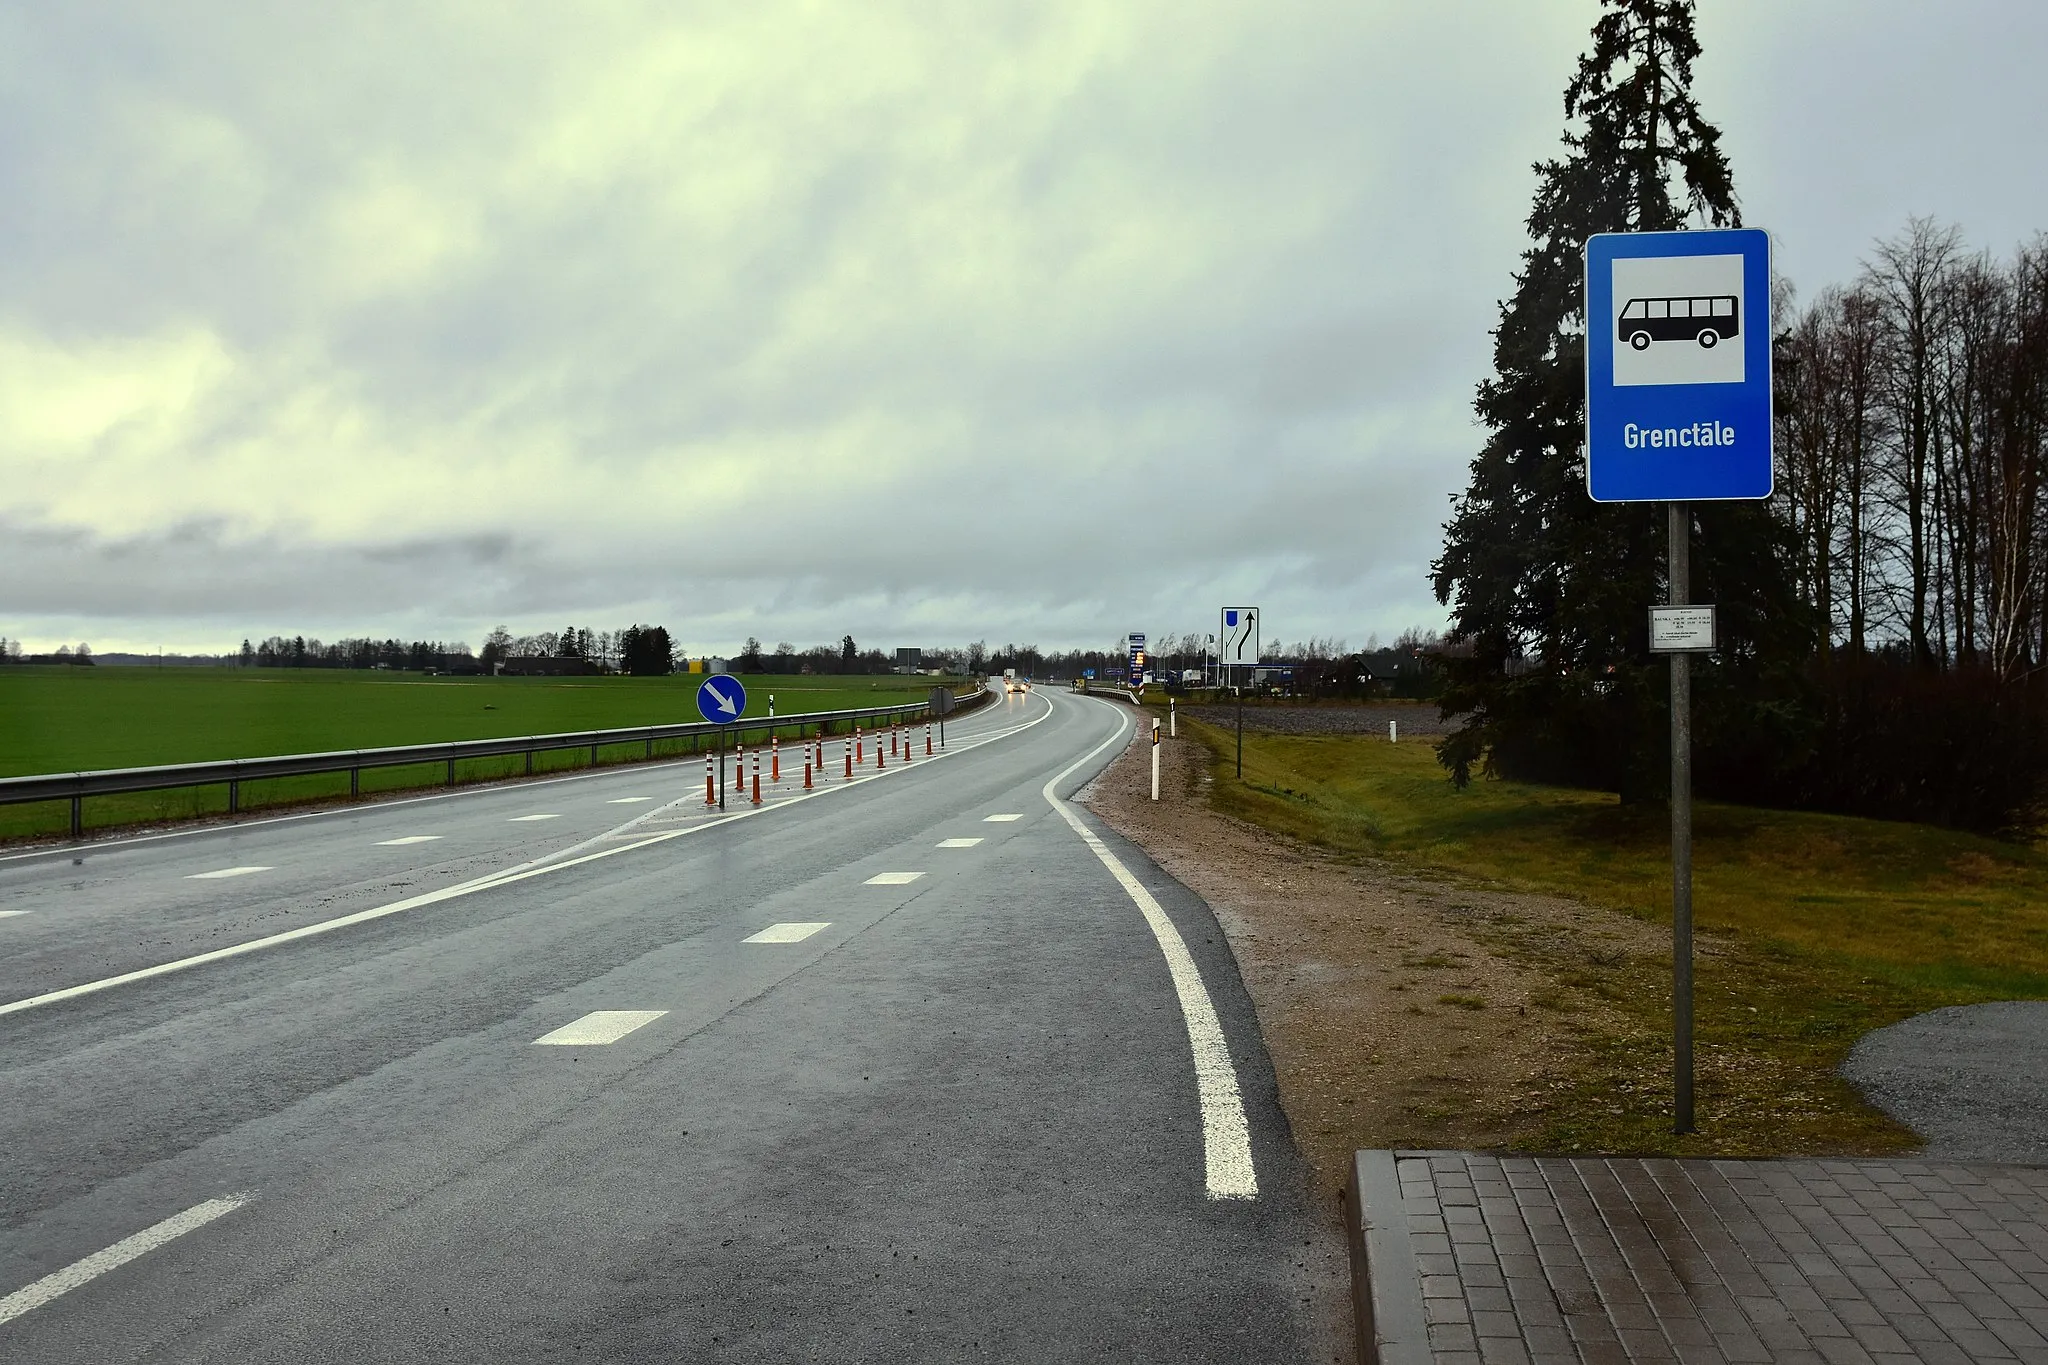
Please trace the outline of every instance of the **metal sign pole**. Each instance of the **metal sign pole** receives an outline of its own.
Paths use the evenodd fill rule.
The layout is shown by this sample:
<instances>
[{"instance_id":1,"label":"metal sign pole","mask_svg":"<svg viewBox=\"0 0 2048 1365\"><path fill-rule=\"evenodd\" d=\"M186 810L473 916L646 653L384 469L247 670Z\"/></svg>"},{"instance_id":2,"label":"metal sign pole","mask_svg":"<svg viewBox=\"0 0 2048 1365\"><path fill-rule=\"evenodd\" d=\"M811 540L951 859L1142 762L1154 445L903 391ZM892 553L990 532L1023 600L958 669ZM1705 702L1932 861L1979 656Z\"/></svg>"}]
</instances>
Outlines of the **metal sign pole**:
<instances>
[{"instance_id":1,"label":"metal sign pole","mask_svg":"<svg viewBox=\"0 0 2048 1365\"><path fill-rule=\"evenodd\" d=\"M1691 602L1688 558L1691 502L1769 499L1774 485L1770 238L1758 228L1591 234L1584 249L1586 491L1596 503L1664 504L1667 512L1669 605L1650 605L1650 650L1670 654L1673 985L1673 1129L1680 1134L1695 1131L1692 858L1692 734L1690 653L1713 653L1719 645L1713 608Z\"/></svg>"},{"instance_id":2,"label":"metal sign pole","mask_svg":"<svg viewBox=\"0 0 2048 1365\"><path fill-rule=\"evenodd\" d=\"M1674 1132L1682 1134L1696 1130L1694 1109L1691 740L1690 653L1674 651L1670 656L1671 735L1671 815L1673 915ZM1689 506L1681 501L1667 504L1669 547L1669 602L1674 606L1689 604Z\"/></svg>"},{"instance_id":3,"label":"metal sign pole","mask_svg":"<svg viewBox=\"0 0 2048 1365\"><path fill-rule=\"evenodd\" d=\"M1236 776L1242 779L1243 723L1243 689L1241 683L1236 690L1237 711L1236 722Z\"/></svg>"}]
</instances>

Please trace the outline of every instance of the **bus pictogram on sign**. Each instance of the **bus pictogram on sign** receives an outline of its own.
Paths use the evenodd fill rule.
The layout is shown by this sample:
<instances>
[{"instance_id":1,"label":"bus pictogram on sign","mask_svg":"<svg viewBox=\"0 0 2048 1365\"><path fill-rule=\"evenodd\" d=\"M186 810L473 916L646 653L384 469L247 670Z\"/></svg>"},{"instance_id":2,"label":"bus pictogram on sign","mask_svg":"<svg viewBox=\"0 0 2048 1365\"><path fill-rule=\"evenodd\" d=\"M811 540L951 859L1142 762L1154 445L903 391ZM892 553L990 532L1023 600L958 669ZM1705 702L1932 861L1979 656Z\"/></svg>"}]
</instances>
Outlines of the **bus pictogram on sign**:
<instances>
[{"instance_id":1,"label":"bus pictogram on sign","mask_svg":"<svg viewBox=\"0 0 2048 1365\"><path fill-rule=\"evenodd\" d=\"M1653 342L1692 342L1705 349L1739 335L1740 300L1731 294L1704 297L1634 298L1627 301L1619 319L1617 338L1638 351L1646 350Z\"/></svg>"}]
</instances>

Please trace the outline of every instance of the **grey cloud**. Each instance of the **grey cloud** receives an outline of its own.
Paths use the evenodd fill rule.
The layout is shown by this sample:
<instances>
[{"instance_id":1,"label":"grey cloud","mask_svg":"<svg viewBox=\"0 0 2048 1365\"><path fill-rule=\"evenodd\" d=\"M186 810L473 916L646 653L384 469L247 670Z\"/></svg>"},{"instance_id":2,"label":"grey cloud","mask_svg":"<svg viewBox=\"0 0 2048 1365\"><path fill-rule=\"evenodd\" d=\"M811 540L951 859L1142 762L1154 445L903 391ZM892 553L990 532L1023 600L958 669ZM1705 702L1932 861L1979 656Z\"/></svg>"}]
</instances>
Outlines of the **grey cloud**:
<instances>
[{"instance_id":1,"label":"grey cloud","mask_svg":"<svg viewBox=\"0 0 2048 1365\"><path fill-rule=\"evenodd\" d=\"M1221 598L1263 597L1277 635L1383 635L1442 619L1425 581L1441 521L1478 440L1469 405L1521 241L1533 161L1555 149L1562 89L1593 7L1305 4L1271 9L1009 5L864 9L939 51L854 67L792 19L759 46L760 72L705 97L683 83L650 100L632 82L637 57L772 15L769 7L611 8L575 23L428 4L334 11L91 5L13 11L1 20L0 194L0 326L56 348L201 328L236 360L145 463L162 513L141 527L70 514L28 476L44 452L0 448L1 633L372 631L474 638L489 626L660 619L709 649L761 638L1014 636L1054 645L1175 620L1197 629ZM1898 81L1954 91L1987 49L2014 50L1991 8L1947 10L1940 42L1910 7L1726 5L1704 13L1706 113L1726 125L1747 210L1811 261L1840 263L1938 193L2048 226L2048 190L1931 168L1910 184L1864 127ZM1913 104L1917 135L1985 138L2023 164L2041 85L2002 98L2009 129L1951 126L1934 99ZM270 479L232 514L192 492L229 477ZM1814 47L1847 24L1864 85ZM1840 213L1813 185L1854 185ZM74 456L90 475L114 441Z\"/></svg>"}]
</instances>

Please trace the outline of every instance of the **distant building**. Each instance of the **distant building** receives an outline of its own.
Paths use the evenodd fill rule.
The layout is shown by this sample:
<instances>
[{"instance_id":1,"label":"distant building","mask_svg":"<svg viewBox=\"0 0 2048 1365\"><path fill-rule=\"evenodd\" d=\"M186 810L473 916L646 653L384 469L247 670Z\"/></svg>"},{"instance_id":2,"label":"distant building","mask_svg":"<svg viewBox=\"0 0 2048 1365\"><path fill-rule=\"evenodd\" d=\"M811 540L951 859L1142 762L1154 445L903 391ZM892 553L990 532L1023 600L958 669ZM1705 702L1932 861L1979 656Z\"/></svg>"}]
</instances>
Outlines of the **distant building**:
<instances>
[{"instance_id":1,"label":"distant building","mask_svg":"<svg viewBox=\"0 0 2048 1365\"><path fill-rule=\"evenodd\" d=\"M607 670L597 661L577 656L522 656L506 658L498 664L498 673L503 676L586 676L603 675Z\"/></svg>"}]
</instances>

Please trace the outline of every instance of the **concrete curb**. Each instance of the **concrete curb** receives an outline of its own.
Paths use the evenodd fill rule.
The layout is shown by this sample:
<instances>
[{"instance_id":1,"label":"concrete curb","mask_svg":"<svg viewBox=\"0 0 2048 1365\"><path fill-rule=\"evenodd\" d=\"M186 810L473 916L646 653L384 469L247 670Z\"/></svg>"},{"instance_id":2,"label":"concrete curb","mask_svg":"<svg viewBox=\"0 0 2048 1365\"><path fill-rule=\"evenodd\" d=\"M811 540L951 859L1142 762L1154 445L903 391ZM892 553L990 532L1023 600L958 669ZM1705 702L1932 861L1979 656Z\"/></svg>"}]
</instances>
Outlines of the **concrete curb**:
<instances>
[{"instance_id":1,"label":"concrete curb","mask_svg":"<svg viewBox=\"0 0 2048 1365\"><path fill-rule=\"evenodd\" d=\"M1383 1150L1356 1151L1346 1192L1346 1229L1353 1288L1353 1305L1360 1365L1429 1365L1432 1359L1420 1276L1410 1242L1408 1217L1402 1195L1396 1153Z\"/></svg>"}]
</instances>

